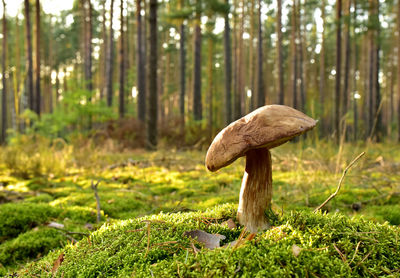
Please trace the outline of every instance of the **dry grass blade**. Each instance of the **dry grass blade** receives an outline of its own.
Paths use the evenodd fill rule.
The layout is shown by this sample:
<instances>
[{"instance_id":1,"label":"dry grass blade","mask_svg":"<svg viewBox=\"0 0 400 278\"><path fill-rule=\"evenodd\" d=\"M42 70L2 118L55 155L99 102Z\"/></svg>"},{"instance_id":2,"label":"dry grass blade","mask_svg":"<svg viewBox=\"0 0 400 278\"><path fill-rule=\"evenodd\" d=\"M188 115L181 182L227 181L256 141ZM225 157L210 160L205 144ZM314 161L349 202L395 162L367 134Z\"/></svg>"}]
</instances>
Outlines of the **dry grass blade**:
<instances>
[{"instance_id":1,"label":"dry grass blade","mask_svg":"<svg viewBox=\"0 0 400 278\"><path fill-rule=\"evenodd\" d=\"M315 213L325 206L327 203L337 195L342 185L344 178L348 171L355 163L357 161L366 153L364 152L362 152L354 159L349 164L345 169L343 172L338 184L336 191L331 195L319 206L313 211Z\"/></svg>"},{"instance_id":2,"label":"dry grass blade","mask_svg":"<svg viewBox=\"0 0 400 278\"><path fill-rule=\"evenodd\" d=\"M58 269L61 265L64 259L64 253L61 253L56 260L53 265L53 267L51 271L53 275L57 272Z\"/></svg>"},{"instance_id":3,"label":"dry grass blade","mask_svg":"<svg viewBox=\"0 0 400 278\"><path fill-rule=\"evenodd\" d=\"M150 236L151 222L148 222L147 225L147 246L146 250L145 257L147 257L150 247Z\"/></svg>"}]
</instances>

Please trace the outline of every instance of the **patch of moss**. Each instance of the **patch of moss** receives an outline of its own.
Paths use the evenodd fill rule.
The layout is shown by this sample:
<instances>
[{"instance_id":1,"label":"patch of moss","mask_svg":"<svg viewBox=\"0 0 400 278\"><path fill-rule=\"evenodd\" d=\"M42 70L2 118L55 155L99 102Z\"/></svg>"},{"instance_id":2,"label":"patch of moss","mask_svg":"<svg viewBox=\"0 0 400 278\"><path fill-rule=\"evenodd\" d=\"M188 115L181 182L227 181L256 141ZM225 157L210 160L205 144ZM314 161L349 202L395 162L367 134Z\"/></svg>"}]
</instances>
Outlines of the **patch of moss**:
<instances>
[{"instance_id":1,"label":"patch of moss","mask_svg":"<svg viewBox=\"0 0 400 278\"><path fill-rule=\"evenodd\" d=\"M0 243L9 238L15 237L19 234L24 232L40 224L48 221L52 217L56 217L60 213L60 209L55 208L47 204L21 203L10 203L6 204L0 205Z\"/></svg>"},{"instance_id":2,"label":"patch of moss","mask_svg":"<svg viewBox=\"0 0 400 278\"><path fill-rule=\"evenodd\" d=\"M313 214L309 212L291 212L276 220L276 226L237 248L219 248L212 250L202 248L200 252L195 252L190 239L182 236L183 232L195 229L200 229L210 233L218 233L227 236L226 242L237 239L242 229L231 230L221 225L222 221L235 216L235 205L224 205L202 212L178 213L169 214L163 213L138 219L134 219L105 224L88 238L75 245L69 245L62 250L65 256L64 261L56 273L57 277L149 277L279 277L283 276L300 277L314 276L323 277L374 276L395 275L400 266L400 244L397 239L399 231L397 227L386 224L378 224L359 218L349 218L340 214ZM60 251L56 251L37 263L31 264L18 273L21 277L29 277L37 275L44 277L52 277L51 268ZM300 254L294 254L292 247L300 248ZM150 237L146 234L150 226ZM202 247L196 243L197 248Z\"/></svg>"},{"instance_id":3,"label":"patch of moss","mask_svg":"<svg viewBox=\"0 0 400 278\"><path fill-rule=\"evenodd\" d=\"M0 265L9 266L13 266L17 264L25 261L28 259L35 259L42 256L47 254L51 250L60 247L66 241L66 237L59 231L49 228L43 227L41 228L32 230L22 234L15 238L5 242L0 245Z\"/></svg>"}]
</instances>

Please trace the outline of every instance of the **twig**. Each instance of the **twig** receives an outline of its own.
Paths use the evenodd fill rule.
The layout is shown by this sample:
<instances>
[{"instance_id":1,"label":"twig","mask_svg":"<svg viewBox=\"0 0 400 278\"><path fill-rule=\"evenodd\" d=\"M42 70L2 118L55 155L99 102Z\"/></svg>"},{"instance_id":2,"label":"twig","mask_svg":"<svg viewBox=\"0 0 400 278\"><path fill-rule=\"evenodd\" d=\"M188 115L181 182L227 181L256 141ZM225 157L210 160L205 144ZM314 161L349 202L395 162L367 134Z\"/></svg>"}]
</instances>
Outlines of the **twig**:
<instances>
[{"instance_id":1,"label":"twig","mask_svg":"<svg viewBox=\"0 0 400 278\"><path fill-rule=\"evenodd\" d=\"M91 184L91 188L93 189L96 200L97 220L96 218L96 220L98 224L101 220L101 216L100 199L98 193L98 186L100 182L101 181L97 181L95 185L92 179Z\"/></svg>"},{"instance_id":2,"label":"twig","mask_svg":"<svg viewBox=\"0 0 400 278\"><path fill-rule=\"evenodd\" d=\"M346 175L348 170L354 165L356 161L360 159L365 153L366 152L362 152L352 161L349 164L345 169L343 172L338 184L338 186L335 192L331 195L319 206L313 211L315 213L322 208L332 199L337 195L340 189L345 176Z\"/></svg>"},{"instance_id":3,"label":"twig","mask_svg":"<svg viewBox=\"0 0 400 278\"><path fill-rule=\"evenodd\" d=\"M147 257L150 247L150 235L151 223L150 220L147 224L147 246L145 255L145 259Z\"/></svg>"},{"instance_id":4,"label":"twig","mask_svg":"<svg viewBox=\"0 0 400 278\"><path fill-rule=\"evenodd\" d=\"M359 247L361 243L361 241L359 241L356 247L355 252L353 255L353 256L350 262L349 261L349 265L353 262L358 251Z\"/></svg>"}]
</instances>

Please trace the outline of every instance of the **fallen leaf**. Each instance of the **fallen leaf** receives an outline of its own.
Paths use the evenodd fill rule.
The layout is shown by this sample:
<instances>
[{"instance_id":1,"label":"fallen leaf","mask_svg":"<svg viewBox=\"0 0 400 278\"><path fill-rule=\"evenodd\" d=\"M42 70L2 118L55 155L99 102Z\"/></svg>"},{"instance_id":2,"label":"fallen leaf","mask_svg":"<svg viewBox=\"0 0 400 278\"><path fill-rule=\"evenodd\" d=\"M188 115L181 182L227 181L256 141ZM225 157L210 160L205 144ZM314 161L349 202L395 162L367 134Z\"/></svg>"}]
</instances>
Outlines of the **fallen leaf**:
<instances>
[{"instance_id":1,"label":"fallen leaf","mask_svg":"<svg viewBox=\"0 0 400 278\"><path fill-rule=\"evenodd\" d=\"M106 203L111 204L115 202L115 200L113 199L111 199L106 201L108 202Z\"/></svg>"},{"instance_id":2,"label":"fallen leaf","mask_svg":"<svg viewBox=\"0 0 400 278\"><path fill-rule=\"evenodd\" d=\"M223 226L225 226L229 228L230 229L235 229L237 227L234 221L232 220L234 219L229 218L231 219L229 219L226 221L220 224Z\"/></svg>"},{"instance_id":3,"label":"fallen leaf","mask_svg":"<svg viewBox=\"0 0 400 278\"><path fill-rule=\"evenodd\" d=\"M64 229L64 225L60 223L55 222L51 222L46 226L53 228L60 229Z\"/></svg>"},{"instance_id":4,"label":"fallen leaf","mask_svg":"<svg viewBox=\"0 0 400 278\"><path fill-rule=\"evenodd\" d=\"M212 234L205 232L201 230L193 230L191 231L187 231L183 233L183 236L189 237L194 239L201 243L203 243L206 248L210 249L214 249L218 247L220 247L220 240L227 238L223 235L217 234Z\"/></svg>"},{"instance_id":5,"label":"fallen leaf","mask_svg":"<svg viewBox=\"0 0 400 278\"><path fill-rule=\"evenodd\" d=\"M55 271L56 273L58 269L61 265L64 259L64 253L61 253L58 257L53 264L52 272L54 275Z\"/></svg>"},{"instance_id":6,"label":"fallen leaf","mask_svg":"<svg viewBox=\"0 0 400 278\"><path fill-rule=\"evenodd\" d=\"M295 257L298 257L300 253L302 250L302 248L294 244L292 247L292 252Z\"/></svg>"}]
</instances>

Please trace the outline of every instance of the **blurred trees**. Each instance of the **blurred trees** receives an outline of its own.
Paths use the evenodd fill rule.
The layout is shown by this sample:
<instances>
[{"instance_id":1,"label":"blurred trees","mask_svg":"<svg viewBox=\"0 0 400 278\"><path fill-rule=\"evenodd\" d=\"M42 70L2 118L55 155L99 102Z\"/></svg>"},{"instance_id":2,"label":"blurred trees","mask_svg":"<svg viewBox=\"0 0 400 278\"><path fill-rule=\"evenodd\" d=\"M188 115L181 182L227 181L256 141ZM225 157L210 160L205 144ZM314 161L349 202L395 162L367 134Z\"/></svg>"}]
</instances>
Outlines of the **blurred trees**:
<instances>
[{"instance_id":1,"label":"blurred trees","mask_svg":"<svg viewBox=\"0 0 400 278\"><path fill-rule=\"evenodd\" d=\"M46 14L41 6L48 5L46 0L25 0L17 16L9 16L3 19L2 60L2 131L8 128L22 131L40 121L54 124L55 136L61 136L73 131L88 130L106 120L129 117L138 119L145 128L150 146L156 147L158 134L164 132L157 125L179 130L180 135L187 136L196 130L203 131L207 138L224 126L260 105L276 103L289 105L301 110L320 120L319 135L326 138L334 134L336 138L381 140L385 138L400 140L400 82L399 65L400 1L357 0L317 1L294 0L262 1L222 0L121 1L109 0L75 0L72 10L54 14ZM34 11L34 25L30 22ZM114 56L114 46L119 52Z\"/></svg>"}]
</instances>

